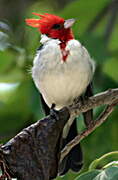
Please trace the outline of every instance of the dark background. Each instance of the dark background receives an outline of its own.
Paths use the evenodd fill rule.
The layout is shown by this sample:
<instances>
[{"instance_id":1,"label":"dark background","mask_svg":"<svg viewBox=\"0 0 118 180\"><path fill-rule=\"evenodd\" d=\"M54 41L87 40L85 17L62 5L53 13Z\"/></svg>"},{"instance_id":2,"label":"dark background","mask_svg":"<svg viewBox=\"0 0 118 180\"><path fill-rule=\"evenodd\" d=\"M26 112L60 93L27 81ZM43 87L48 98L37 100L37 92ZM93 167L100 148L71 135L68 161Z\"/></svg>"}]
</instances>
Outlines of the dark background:
<instances>
[{"instance_id":1,"label":"dark background","mask_svg":"<svg viewBox=\"0 0 118 180\"><path fill-rule=\"evenodd\" d=\"M26 26L25 22L25 18L31 18L35 16L30 13L34 12L41 13L53 13L61 16L66 19L71 18L75 18L77 21L73 28L75 36L88 50L93 58L96 62L96 70L94 78L94 93L100 92L110 88L114 88L118 87L118 0L101 0L97 1L93 0L16 0L18 1L10 0L1 0L0 3L0 143L3 143L12 137L23 128L43 117L40 104L40 99L39 94L33 83L31 76L31 68L33 59L37 48L38 48L40 36L36 29ZM84 153L84 159L85 163L83 171L87 170L88 166L95 158L99 157L105 153L118 149L118 129L117 125L118 113L117 107L116 109L104 124L100 127L82 142L82 145ZM71 180L78 175L71 172L61 179L65 180ZM82 119L78 119L79 130L84 127ZM103 107L94 110L95 117L99 114Z\"/></svg>"}]
</instances>

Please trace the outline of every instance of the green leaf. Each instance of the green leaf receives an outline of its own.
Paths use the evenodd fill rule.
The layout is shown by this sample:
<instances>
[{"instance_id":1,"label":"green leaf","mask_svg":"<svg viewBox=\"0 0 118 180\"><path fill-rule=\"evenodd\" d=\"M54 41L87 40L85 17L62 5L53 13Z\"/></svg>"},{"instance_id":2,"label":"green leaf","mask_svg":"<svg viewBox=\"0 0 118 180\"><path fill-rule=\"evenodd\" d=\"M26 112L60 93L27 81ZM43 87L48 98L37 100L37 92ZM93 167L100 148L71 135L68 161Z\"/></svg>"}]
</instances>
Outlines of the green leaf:
<instances>
[{"instance_id":1,"label":"green leaf","mask_svg":"<svg viewBox=\"0 0 118 180\"><path fill-rule=\"evenodd\" d=\"M116 180L118 177L118 167L110 167L104 170L93 170L89 172L83 174L77 177L75 180Z\"/></svg>"},{"instance_id":2,"label":"green leaf","mask_svg":"<svg viewBox=\"0 0 118 180\"><path fill-rule=\"evenodd\" d=\"M91 180L95 178L101 171L99 170L94 170L86 173L84 173L76 178L75 180Z\"/></svg>"},{"instance_id":3,"label":"green leaf","mask_svg":"<svg viewBox=\"0 0 118 180\"><path fill-rule=\"evenodd\" d=\"M117 161L118 157L118 151L112 151L114 152L110 152L106 154L105 154L99 158L94 160L90 165L89 168L89 170L94 170L95 169L104 167L105 169L105 166L108 167L106 164L107 164L112 161L112 162L116 159Z\"/></svg>"},{"instance_id":4,"label":"green leaf","mask_svg":"<svg viewBox=\"0 0 118 180\"><path fill-rule=\"evenodd\" d=\"M118 164L118 161L113 161L109 163L103 167L105 169L112 166L116 166L117 168Z\"/></svg>"},{"instance_id":5,"label":"green leaf","mask_svg":"<svg viewBox=\"0 0 118 180\"><path fill-rule=\"evenodd\" d=\"M115 177L117 177L118 179L118 167L110 167L104 170L95 177L94 180L116 180Z\"/></svg>"}]
</instances>

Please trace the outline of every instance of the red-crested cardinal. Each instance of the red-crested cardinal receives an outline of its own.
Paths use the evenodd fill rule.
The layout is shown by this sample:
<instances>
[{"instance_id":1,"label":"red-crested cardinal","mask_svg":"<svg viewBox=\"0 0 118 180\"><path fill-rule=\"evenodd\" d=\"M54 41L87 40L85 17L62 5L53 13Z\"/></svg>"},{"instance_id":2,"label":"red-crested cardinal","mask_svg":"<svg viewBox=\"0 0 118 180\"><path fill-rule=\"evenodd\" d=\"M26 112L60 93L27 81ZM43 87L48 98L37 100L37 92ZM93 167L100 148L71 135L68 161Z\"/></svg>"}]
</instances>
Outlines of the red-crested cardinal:
<instances>
[{"instance_id":1,"label":"red-crested cardinal","mask_svg":"<svg viewBox=\"0 0 118 180\"><path fill-rule=\"evenodd\" d=\"M42 45L39 49L34 59L32 71L32 76L35 84L41 94L41 97L46 114L49 114L52 104L56 104L55 109L58 110L62 108L71 104L73 100L80 96L84 93L89 94L86 90L88 86L88 90L89 89L95 68L94 63L85 47L83 47L79 41L74 39L74 36L71 28L75 21L74 19L70 19L66 20L58 16L50 14L45 13L44 15L33 13L41 18L39 19L26 19L26 23L31 26L37 28L42 35L40 41ZM70 169L76 172L80 170L83 164L82 152L80 147L80 143L73 148L63 161L60 166L59 170L59 174L62 175L66 173ZM63 131L63 146L73 139L77 134L76 121L69 120Z\"/></svg>"}]
</instances>

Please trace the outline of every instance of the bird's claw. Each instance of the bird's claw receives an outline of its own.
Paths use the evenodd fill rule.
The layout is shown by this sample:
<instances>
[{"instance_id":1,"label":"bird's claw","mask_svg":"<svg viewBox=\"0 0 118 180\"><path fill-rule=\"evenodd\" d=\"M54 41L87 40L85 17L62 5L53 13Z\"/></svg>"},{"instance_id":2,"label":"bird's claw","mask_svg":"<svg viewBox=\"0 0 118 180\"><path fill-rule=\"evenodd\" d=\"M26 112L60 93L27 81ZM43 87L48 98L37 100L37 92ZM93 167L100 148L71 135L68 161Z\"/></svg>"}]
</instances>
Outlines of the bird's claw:
<instances>
[{"instance_id":1,"label":"bird's claw","mask_svg":"<svg viewBox=\"0 0 118 180\"><path fill-rule=\"evenodd\" d=\"M55 110L55 106L57 106L53 103L50 110L50 116L56 120L58 121L59 119L59 115L57 110Z\"/></svg>"},{"instance_id":2,"label":"bird's claw","mask_svg":"<svg viewBox=\"0 0 118 180\"><path fill-rule=\"evenodd\" d=\"M90 128L94 127L95 123L94 120L91 120L87 126L85 127L88 129L92 129Z\"/></svg>"}]
</instances>

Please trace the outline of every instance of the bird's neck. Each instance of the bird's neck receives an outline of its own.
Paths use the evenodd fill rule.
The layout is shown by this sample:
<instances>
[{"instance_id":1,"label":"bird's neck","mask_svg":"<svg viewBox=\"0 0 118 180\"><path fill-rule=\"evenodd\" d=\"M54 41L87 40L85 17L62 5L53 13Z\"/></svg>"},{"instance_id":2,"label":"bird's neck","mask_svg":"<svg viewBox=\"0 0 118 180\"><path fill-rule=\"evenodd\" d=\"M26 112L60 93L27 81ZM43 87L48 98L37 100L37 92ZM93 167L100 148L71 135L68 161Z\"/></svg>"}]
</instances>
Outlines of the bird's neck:
<instances>
[{"instance_id":1,"label":"bird's neck","mask_svg":"<svg viewBox=\"0 0 118 180\"><path fill-rule=\"evenodd\" d=\"M73 33L71 29L67 29L66 31L63 31L59 38L59 39L62 43L62 44L66 43L65 44L70 40L74 39L74 37Z\"/></svg>"},{"instance_id":2,"label":"bird's neck","mask_svg":"<svg viewBox=\"0 0 118 180\"><path fill-rule=\"evenodd\" d=\"M75 39L74 38L74 37L73 33L71 29L68 30L70 31L63 36L61 37L63 38L58 39L61 41L60 46L62 52L63 60L63 61L67 61L66 60L69 54L69 52L65 50L67 44L69 40Z\"/></svg>"}]
</instances>

